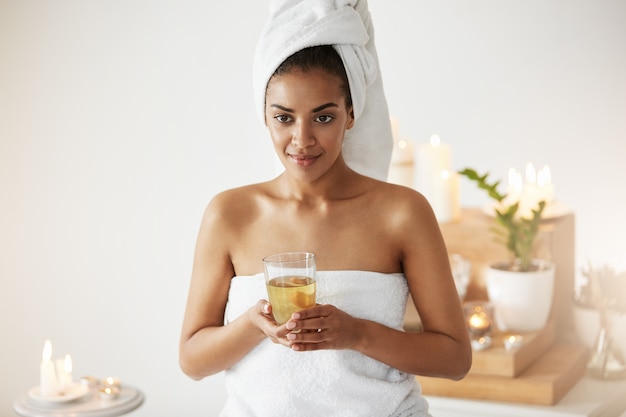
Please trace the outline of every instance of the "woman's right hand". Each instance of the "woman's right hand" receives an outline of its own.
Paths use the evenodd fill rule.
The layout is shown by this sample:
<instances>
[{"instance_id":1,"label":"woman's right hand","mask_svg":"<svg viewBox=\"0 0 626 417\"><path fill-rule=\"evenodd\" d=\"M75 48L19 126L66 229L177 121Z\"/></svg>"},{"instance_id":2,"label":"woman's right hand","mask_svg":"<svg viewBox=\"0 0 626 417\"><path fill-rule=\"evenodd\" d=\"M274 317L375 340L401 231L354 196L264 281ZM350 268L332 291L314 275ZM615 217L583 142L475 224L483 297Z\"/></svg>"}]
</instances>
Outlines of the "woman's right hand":
<instances>
[{"instance_id":1,"label":"woman's right hand","mask_svg":"<svg viewBox=\"0 0 626 417\"><path fill-rule=\"evenodd\" d=\"M290 341L285 337L291 331L286 328L285 324L281 325L278 325L273 317L271 304L266 300L260 300L248 311L251 316L251 319L255 326L274 343L290 347Z\"/></svg>"}]
</instances>

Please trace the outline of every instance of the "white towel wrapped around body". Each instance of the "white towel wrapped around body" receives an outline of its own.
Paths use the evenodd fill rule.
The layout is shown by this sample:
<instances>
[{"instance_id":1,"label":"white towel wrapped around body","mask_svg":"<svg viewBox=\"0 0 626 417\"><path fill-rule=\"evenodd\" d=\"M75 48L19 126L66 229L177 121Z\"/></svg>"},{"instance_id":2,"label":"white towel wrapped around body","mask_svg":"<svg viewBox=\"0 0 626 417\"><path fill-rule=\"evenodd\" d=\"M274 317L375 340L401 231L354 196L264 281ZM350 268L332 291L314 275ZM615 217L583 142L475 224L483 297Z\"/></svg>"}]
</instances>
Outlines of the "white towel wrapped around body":
<instances>
[{"instance_id":1,"label":"white towel wrapped around body","mask_svg":"<svg viewBox=\"0 0 626 417\"><path fill-rule=\"evenodd\" d=\"M274 0L270 8L270 15L260 37L255 54L253 76L256 107L260 118L264 123L265 95L268 80L283 61L294 53L307 47L332 44L341 57L348 76L356 121L355 126L346 133L344 144L344 158L350 167L360 173L383 181L387 178L393 143L388 109L383 87L374 40L374 31L366 0Z\"/></svg>"},{"instance_id":2,"label":"white towel wrapped around body","mask_svg":"<svg viewBox=\"0 0 626 417\"><path fill-rule=\"evenodd\" d=\"M374 416L379 417L428 416L428 406L414 377L353 350L326 350L310 352L297 352L266 339L225 372L228 398L221 417L273 417L277 416L326 417ZM317 275L317 301L321 304L331 304L356 317L372 320L396 329L402 329L409 287L403 274L386 274L363 271L319 271ZM233 321L261 299L268 299L263 274L232 278L226 315L226 322Z\"/></svg>"}]
</instances>

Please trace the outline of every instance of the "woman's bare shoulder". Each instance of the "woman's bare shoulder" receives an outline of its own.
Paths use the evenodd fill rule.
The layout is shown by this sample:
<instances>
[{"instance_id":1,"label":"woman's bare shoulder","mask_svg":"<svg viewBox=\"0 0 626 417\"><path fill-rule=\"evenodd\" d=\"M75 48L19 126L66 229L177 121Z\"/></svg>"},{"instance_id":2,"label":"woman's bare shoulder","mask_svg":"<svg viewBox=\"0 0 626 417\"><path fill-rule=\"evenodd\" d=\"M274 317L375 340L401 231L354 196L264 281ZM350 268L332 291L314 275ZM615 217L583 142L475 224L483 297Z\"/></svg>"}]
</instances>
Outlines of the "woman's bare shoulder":
<instances>
[{"instance_id":1,"label":"woman's bare shoulder","mask_svg":"<svg viewBox=\"0 0 626 417\"><path fill-rule=\"evenodd\" d=\"M425 197L419 192L414 189L404 186L375 180L376 185L373 189L375 198L380 201L379 204L387 206L391 208L395 207L396 209L403 210L410 208L413 210L427 209L429 208L429 204Z\"/></svg>"},{"instance_id":2,"label":"woman's bare shoulder","mask_svg":"<svg viewBox=\"0 0 626 417\"><path fill-rule=\"evenodd\" d=\"M205 221L218 221L227 225L236 220L238 224L242 219L248 219L255 216L259 209L263 200L269 195L270 183L258 183L221 191L212 198L205 209L204 217Z\"/></svg>"},{"instance_id":3,"label":"woman's bare shoulder","mask_svg":"<svg viewBox=\"0 0 626 417\"><path fill-rule=\"evenodd\" d=\"M425 221L432 221L433 217L432 209L426 198L419 192L411 188L399 185L387 183L381 183L376 187L375 194L375 207L384 213L389 222L388 226L392 226L405 227L409 224L417 225Z\"/></svg>"}]
</instances>

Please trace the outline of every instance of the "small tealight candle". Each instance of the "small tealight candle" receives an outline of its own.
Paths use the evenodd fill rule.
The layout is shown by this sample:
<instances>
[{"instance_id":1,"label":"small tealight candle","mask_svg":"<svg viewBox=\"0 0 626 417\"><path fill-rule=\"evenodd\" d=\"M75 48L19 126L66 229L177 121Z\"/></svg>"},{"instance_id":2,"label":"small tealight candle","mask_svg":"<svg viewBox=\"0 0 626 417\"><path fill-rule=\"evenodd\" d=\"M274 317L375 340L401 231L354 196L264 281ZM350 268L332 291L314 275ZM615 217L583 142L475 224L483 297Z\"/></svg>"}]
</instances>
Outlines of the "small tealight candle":
<instances>
[{"instance_id":1,"label":"small tealight candle","mask_svg":"<svg viewBox=\"0 0 626 417\"><path fill-rule=\"evenodd\" d=\"M493 318L493 305L487 302L467 302L463 304L467 327L469 334L473 350L482 350L491 346L492 340L490 334L491 334Z\"/></svg>"},{"instance_id":2,"label":"small tealight candle","mask_svg":"<svg viewBox=\"0 0 626 417\"><path fill-rule=\"evenodd\" d=\"M520 348L522 346L523 342L523 336L519 335L510 335L504 339L504 345L506 350L509 351L516 350Z\"/></svg>"},{"instance_id":3,"label":"small tealight candle","mask_svg":"<svg viewBox=\"0 0 626 417\"><path fill-rule=\"evenodd\" d=\"M102 400L108 400L106 401L117 399L121 390L117 387L113 386L105 386L99 390L99 395Z\"/></svg>"},{"instance_id":4,"label":"small tealight candle","mask_svg":"<svg viewBox=\"0 0 626 417\"><path fill-rule=\"evenodd\" d=\"M477 331L481 331L489 328L490 324L488 319L484 313L485 312L477 312L472 314L468 320L468 324L471 330Z\"/></svg>"},{"instance_id":5,"label":"small tealight candle","mask_svg":"<svg viewBox=\"0 0 626 417\"><path fill-rule=\"evenodd\" d=\"M121 381L117 378L112 377L108 377L103 380L102 385L105 387L110 387L121 388Z\"/></svg>"}]
</instances>

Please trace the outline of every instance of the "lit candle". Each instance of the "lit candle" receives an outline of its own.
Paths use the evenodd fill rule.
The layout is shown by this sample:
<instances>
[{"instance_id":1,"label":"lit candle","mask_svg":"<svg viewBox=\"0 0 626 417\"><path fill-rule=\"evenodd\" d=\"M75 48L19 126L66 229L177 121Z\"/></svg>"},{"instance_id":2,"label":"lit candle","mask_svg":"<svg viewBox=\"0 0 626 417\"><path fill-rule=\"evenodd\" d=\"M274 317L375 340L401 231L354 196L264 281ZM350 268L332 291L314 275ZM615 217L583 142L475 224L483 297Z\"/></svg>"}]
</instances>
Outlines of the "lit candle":
<instances>
[{"instance_id":1,"label":"lit candle","mask_svg":"<svg viewBox=\"0 0 626 417\"><path fill-rule=\"evenodd\" d=\"M527 163L525 171L525 180L523 181L520 173L511 167L509 170L507 192L506 198L502 203L503 206L508 206L515 203L519 203L518 213L519 217L528 218L532 217L532 211L537 209L540 202L543 201L547 204L552 203L554 196L554 188L552 184L550 169L547 165L537 171L532 163Z\"/></svg>"},{"instance_id":2,"label":"lit candle","mask_svg":"<svg viewBox=\"0 0 626 417\"><path fill-rule=\"evenodd\" d=\"M121 388L121 381L117 378L112 377L108 377L103 380L103 386L106 387L110 387Z\"/></svg>"},{"instance_id":3,"label":"lit candle","mask_svg":"<svg viewBox=\"0 0 626 417\"><path fill-rule=\"evenodd\" d=\"M109 401L115 399L119 396L120 390L118 387L112 386L108 386L101 388L99 391L99 395L101 399Z\"/></svg>"},{"instance_id":4,"label":"lit candle","mask_svg":"<svg viewBox=\"0 0 626 417\"><path fill-rule=\"evenodd\" d=\"M471 315L468 321L470 328L474 330L484 330L489 328L490 324L488 319L485 314L481 312L478 312Z\"/></svg>"},{"instance_id":5,"label":"lit candle","mask_svg":"<svg viewBox=\"0 0 626 417\"><path fill-rule=\"evenodd\" d=\"M548 204L553 201L554 197L554 187L552 183L551 176L551 172L549 167L546 165L538 171L537 176L537 186L539 190L539 198L544 201Z\"/></svg>"},{"instance_id":6,"label":"lit candle","mask_svg":"<svg viewBox=\"0 0 626 417\"><path fill-rule=\"evenodd\" d=\"M429 201L432 207L438 221L442 223L457 220L460 216L459 186L460 187L458 174L444 169L440 172L439 185L433 188L433 193Z\"/></svg>"},{"instance_id":7,"label":"lit candle","mask_svg":"<svg viewBox=\"0 0 626 417\"><path fill-rule=\"evenodd\" d=\"M438 135L432 135L428 144L419 144L416 150L415 171L415 183L417 190L427 195L433 185L433 180L437 180L442 170L450 170L451 160L450 154L451 154L449 145L442 143Z\"/></svg>"},{"instance_id":8,"label":"lit candle","mask_svg":"<svg viewBox=\"0 0 626 417\"><path fill-rule=\"evenodd\" d=\"M508 176L507 199L512 203L519 201L523 188L523 183L521 175L515 168L511 167L510 166Z\"/></svg>"},{"instance_id":9,"label":"lit candle","mask_svg":"<svg viewBox=\"0 0 626 417\"><path fill-rule=\"evenodd\" d=\"M432 135L428 144L421 144L417 146L414 173L415 171L414 184L414 188L423 194L430 203L439 221L448 221L454 218L450 213L454 212L453 205L453 201L458 198L458 180L455 175L450 175L451 169L451 154L449 145L442 143L438 135Z\"/></svg>"},{"instance_id":10,"label":"lit candle","mask_svg":"<svg viewBox=\"0 0 626 417\"><path fill-rule=\"evenodd\" d=\"M490 335L492 327L493 305L489 303L483 303L478 301L476 302L466 302L463 306L466 320L467 328L469 332L472 349L477 350L482 350L488 348L493 343Z\"/></svg>"},{"instance_id":11,"label":"lit candle","mask_svg":"<svg viewBox=\"0 0 626 417\"><path fill-rule=\"evenodd\" d=\"M519 335L510 335L504 339L504 343L506 351L516 350L520 348L522 346L523 342L523 336Z\"/></svg>"},{"instance_id":12,"label":"lit candle","mask_svg":"<svg viewBox=\"0 0 626 417\"><path fill-rule=\"evenodd\" d=\"M71 356L67 353L63 359L58 359L56 362L56 366L58 386L58 392L62 393L66 392L69 388L72 382L72 365Z\"/></svg>"},{"instance_id":13,"label":"lit candle","mask_svg":"<svg viewBox=\"0 0 626 417\"><path fill-rule=\"evenodd\" d=\"M391 183L402 185L408 187L412 187L414 179L414 157L415 149L413 142L407 139L401 138L399 134L398 122L396 118L391 118L394 145L393 147L390 166L387 181Z\"/></svg>"},{"instance_id":14,"label":"lit candle","mask_svg":"<svg viewBox=\"0 0 626 417\"><path fill-rule=\"evenodd\" d=\"M536 208L539 201L539 195L536 180L536 171L534 166L531 162L526 165L525 176L525 181L521 200L519 210L521 217L531 217L532 210Z\"/></svg>"},{"instance_id":15,"label":"lit candle","mask_svg":"<svg viewBox=\"0 0 626 417\"><path fill-rule=\"evenodd\" d=\"M44 346L42 353L42 361L40 367L40 394L43 396L54 396L58 394L57 378L55 371L55 363L51 360L52 352L52 348L50 340L46 340Z\"/></svg>"},{"instance_id":16,"label":"lit candle","mask_svg":"<svg viewBox=\"0 0 626 417\"><path fill-rule=\"evenodd\" d=\"M479 304L476 304L472 306L470 311L467 316L467 326L470 333L474 338L481 337L489 334L491 330L491 320L488 311L486 311L486 308Z\"/></svg>"}]
</instances>

